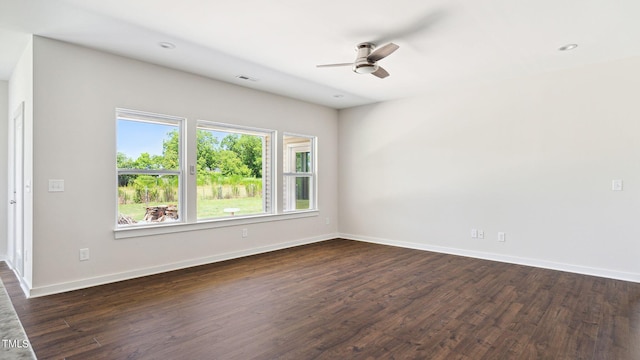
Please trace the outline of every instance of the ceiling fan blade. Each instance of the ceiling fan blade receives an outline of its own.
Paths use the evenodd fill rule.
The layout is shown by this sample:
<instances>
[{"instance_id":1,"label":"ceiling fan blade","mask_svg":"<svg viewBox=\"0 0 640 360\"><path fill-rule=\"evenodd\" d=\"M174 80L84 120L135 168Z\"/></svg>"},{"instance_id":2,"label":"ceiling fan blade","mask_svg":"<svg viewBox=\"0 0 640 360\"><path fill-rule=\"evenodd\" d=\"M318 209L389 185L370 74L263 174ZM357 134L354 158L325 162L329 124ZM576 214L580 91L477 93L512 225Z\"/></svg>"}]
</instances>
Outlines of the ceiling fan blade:
<instances>
[{"instance_id":1,"label":"ceiling fan blade","mask_svg":"<svg viewBox=\"0 0 640 360\"><path fill-rule=\"evenodd\" d=\"M390 43L386 45L377 49L367 57L367 61L371 62L372 63L376 62L386 57L396 51L399 47L399 46L393 43Z\"/></svg>"},{"instance_id":2,"label":"ceiling fan blade","mask_svg":"<svg viewBox=\"0 0 640 360\"><path fill-rule=\"evenodd\" d=\"M379 66L378 65L378 69L374 72L370 74L374 75L377 76L377 77L382 79L388 77L389 75L389 73L383 68Z\"/></svg>"},{"instance_id":3,"label":"ceiling fan blade","mask_svg":"<svg viewBox=\"0 0 640 360\"><path fill-rule=\"evenodd\" d=\"M329 64L317 65L315 66L319 68L326 67L335 67L348 66L352 66L355 64L351 63L338 63L336 64Z\"/></svg>"},{"instance_id":4,"label":"ceiling fan blade","mask_svg":"<svg viewBox=\"0 0 640 360\"><path fill-rule=\"evenodd\" d=\"M407 40L410 38L419 36L437 26L449 14L443 9L438 9L422 14L413 21L402 27L389 32L378 38L372 40L373 43L379 44L389 42L393 40L402 39ZM354 36L361 35L361 37L365 37L374 30L370 29L360 34L354 34Z\"/></svg>"}]
</instances>

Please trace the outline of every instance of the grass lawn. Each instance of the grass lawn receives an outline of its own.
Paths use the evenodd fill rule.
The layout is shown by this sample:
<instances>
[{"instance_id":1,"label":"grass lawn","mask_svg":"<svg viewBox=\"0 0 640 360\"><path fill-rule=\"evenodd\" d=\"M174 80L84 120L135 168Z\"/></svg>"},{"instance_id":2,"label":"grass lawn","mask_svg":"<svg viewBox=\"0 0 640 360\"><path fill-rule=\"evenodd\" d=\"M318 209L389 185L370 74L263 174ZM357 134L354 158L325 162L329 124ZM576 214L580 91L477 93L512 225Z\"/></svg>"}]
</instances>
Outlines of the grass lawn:
<instances>
[{"instance_id":1,"label":"grass lawn","mask_svg":"<svg viewBox=\"0 0 640 360\"><path fill-rule=\"evenodd\" d=\"M197 204L198 218L202 219L220 217L227 217L232 215L223 211L226 208L236 208L241 209L234 215L246 215L264 213L262 197L248 197L246 198L218 199L210 200L205 200L199 199Z\"/></svg>"},{"instance_id":2,"label":"grass lawn","mask_svg":"<svg viewBox=\"0 0 640 360\"><path fill-rule=\"evenodd\" d=\"M198 187L197 214L197 219L206 219L226 217L232 216L231 213L224 213L224 208L235 208L240 209L233 215L238 216L264 213L262 196L248 197L243 187L239 193L239 197L234 197L226 199L218 199L213 196L213 191L211 187ZM142 203L135 203L119 204L118 207L119 214L128 216L136 221L140 221L144 218L147 206L170 205L177 205L177 202L149 202L148 204ZM309 208L309 200L296 200L296 210L305 210ZM132 188L120 188L120 192L125 195L129 202L134 196L134 192ZM226 198L231 193L232 187L227 185L223 190ZM183 214L178 214L181 219Z\"/></svg>"},{"instance_id":3,"label":"grass lawn","mask_svg":"<svg viewBox=\"0 0 640 360\"><path fill-rule=\"evenodd\" d=\"M198 199L197 208L199 219L231 216L231 214L223 212L225 208L236 208L241 209L234 215L243 215L263 213L262 197L246 197L244 198L218 199ZM146 212L147 204L120 204L118 209L120 214L129 216L138 222L143 219ZM170 204L157 202L150 202L147 206L168 205Z\"/></svg>"}]
</instances>

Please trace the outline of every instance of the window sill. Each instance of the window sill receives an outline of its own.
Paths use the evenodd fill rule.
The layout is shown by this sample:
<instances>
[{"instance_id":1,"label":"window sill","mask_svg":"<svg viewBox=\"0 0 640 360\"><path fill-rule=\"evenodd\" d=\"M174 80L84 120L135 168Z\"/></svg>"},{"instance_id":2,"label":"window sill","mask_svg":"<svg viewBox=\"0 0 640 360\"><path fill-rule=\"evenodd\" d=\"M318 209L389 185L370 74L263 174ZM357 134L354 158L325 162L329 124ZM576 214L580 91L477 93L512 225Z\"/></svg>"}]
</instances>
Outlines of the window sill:
<instances>
[{"instance_id":1,"label":"window sill","mask_svg":"<svg viewBox=\"0 0 640 360\"><path fill-rule=\"evenodd\" d=\"M265 214L249 216L238 216L200 221L195 223L175 223L119 228L114 230L114 239L120 239L159 235L184 232L219 228L252 224L312 217L320 215L318 210L289 212L280 214Z\"/></svg>"}]
</instances>

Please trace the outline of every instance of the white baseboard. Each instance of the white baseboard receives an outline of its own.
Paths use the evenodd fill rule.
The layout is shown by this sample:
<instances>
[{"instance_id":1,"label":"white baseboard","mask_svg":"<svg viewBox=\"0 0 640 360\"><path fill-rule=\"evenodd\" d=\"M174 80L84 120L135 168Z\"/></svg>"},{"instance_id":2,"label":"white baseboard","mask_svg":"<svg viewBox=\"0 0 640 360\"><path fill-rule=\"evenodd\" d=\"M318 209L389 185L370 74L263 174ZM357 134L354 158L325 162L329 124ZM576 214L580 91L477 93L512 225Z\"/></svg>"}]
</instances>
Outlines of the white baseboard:
<instances>
[{"instance_id":1,"label":"white baseboard","mask_svg":"<svg viewBox=\"0 0 640 360\"><path fill-rule=\"evenodd\" d=\"M30 296L31 287L32 287L30 283L28 283L21 275L20 277L18 273L14 268L13 270L15 274L18 279L22 290L26 297L29 298Z\"/></svg>"},{"instance_id":2,"label":"white baseboard","mask_svg":"<svg viewBox=\"0 0 640 360\"><path fill-rule=\"evenodd\" d=\"M350 234L341 233L340 238L384 245L386 245L449 254L481 259L548 269L601 277L632 282L640 283L640 274L636 273L629 273L606 269L588 267L576 265L552 262L544 260L518 257L514 256L482 252L417 243L398 241L374 237Z\"/></svg>"},{"instance_id":3,"label":"white baseboard","mask_svg":"<svg viewBox=\"0 0 640 360\"><path fill-rule=\"evenodd\" d=\"M633 282L640 283L640 274L623 272L605 269L595 268L512 256L431 245L418 243L398 241L368 236L342 233L338 234L331 234L261 247L168 264L74 281L32 288L21 280L21 286L27 297L38 297L75 290L141 277L197 266L234 259L288 248L310 244L338 238L413 249L468 257L501 262L569 272Z\"/></svg>"},{"instance_id":4,"label":"white baseboard","mask_svg":"<svg viewBox=\"0 0 640 360\"><path fill-rule=\"evenodd\" d=\"M14 273L19 282L21 288L26 297L29 297L30 290L31 286L23 277L19 275L15 268L15 267L8 257L4 257L6 258L0 258L0 261L4 261L6 264Z\"/></svg>"},{"instance_id":5,"label":"white baseboard","mask_svg":"<svg viewBox=\"0 0 640 360\"><path fill-rule=\"evenodd\" d=\"M321 236L303 239L299 240L276 244L234 252L216 255L174 263L161 265L152 267L85 279L69 282L55 284L32 288L28 296L30 298L43 296L86 288L131 279L187 268L249 256L299 246L330 240L338 238L338 234L329 234Z\"/></svg>"}]
</instances>

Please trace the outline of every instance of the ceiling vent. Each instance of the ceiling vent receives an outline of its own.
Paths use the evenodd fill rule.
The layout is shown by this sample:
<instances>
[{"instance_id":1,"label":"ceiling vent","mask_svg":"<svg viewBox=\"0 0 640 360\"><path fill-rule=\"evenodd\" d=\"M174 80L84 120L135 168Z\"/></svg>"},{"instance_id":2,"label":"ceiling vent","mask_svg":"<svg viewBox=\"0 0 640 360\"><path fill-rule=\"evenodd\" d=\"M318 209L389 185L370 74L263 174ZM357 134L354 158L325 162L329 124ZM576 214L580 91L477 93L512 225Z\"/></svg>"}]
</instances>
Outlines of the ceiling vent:
<instances>
[{"instance_id":1,"label":"ceiling vent","mask_svg":"<svg viewBox=\"0 0 640 360\"><path fill-rule=\"evenodd\" d=\"M244 75L237 75L236 78L247 81L250 81L254 82L259 81L255 78L254 78Z\"/></svg>"}]
</instances>

